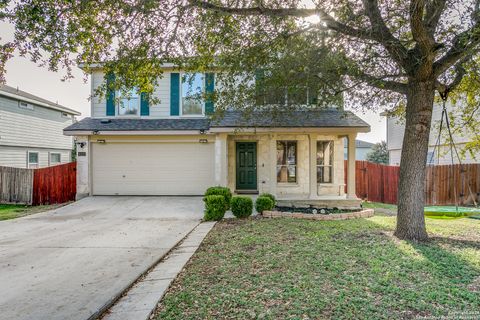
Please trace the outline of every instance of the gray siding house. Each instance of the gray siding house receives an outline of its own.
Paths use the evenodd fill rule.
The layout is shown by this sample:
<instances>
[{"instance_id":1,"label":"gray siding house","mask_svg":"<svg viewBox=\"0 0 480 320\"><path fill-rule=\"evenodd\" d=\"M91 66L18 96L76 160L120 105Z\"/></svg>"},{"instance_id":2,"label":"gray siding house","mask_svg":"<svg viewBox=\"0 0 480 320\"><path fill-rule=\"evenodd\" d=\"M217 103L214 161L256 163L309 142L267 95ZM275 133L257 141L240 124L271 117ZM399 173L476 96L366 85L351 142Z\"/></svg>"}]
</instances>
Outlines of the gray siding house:
<instances>
[{"instance_id":1,"label":"gray siding house","mask_svg":"<svg viewBox=\"0 0 480 320\"><path fill-rule=\"evenodd\" d=\"M443 129L440 144L435 148L438 136L438 131L442 113L442 106L439 102L434 105L432 116L432 123L429 141L428 162L432 164L447 165L452 163L452 159L450 151L450 146L446 140L446 130L445 125ZM401 154L405 128L404 120L387 112L381 114L386 117L387 135L387 147L389 154L389 165L400 165ZM465 148L468 142L472 141L473 137L460 133L453 132L453 138L456 146L459 151ZM467 151L460 161L465 164L472 163L480 163L480 154L472 154ZM451 105L447 103L447 112L454 112L455 108ZM458 163L458 158L454 155L454 163Z\"/></svg>"},{"instance_id":2,"label":"gray siding house","mask_svg":"<svg viewBox=\"0 0 480 320\"><path fill-rule=\"evenodd\" d=\"M374 144L366 141L356 139L355 143L356 153L356 160L360 160L362 161L366 160L367 156L367 154L371 151ZM346 138L344 141L344 159L347 160L348 158L348 141Z\"/></svg>"},{"instance_id":3,"label":"gray siding house","mask_svg":"<svg viewBox=\"0 0 480 320\"><path fill-rule=\"evenodd\" d=\"M74 123L75 119L81 113L28 93L6 85L0 85L0 166L24 168L40 168L70 162L73 145L72 137L64 136L63 129Z\"/></svg>"}]
</instances>

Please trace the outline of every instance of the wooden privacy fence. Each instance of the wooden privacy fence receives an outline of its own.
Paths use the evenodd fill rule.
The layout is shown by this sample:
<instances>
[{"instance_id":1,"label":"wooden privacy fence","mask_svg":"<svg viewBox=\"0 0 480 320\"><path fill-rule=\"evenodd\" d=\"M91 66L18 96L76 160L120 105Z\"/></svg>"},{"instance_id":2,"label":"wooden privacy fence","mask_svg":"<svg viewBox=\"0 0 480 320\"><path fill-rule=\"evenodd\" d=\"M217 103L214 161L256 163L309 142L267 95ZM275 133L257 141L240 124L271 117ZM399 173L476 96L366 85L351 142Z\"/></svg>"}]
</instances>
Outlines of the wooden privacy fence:
<instances>
[{"instance_id":1,"label":"wooden privacy fence","mask_svg":"<svg viewBox=\"0 0 480 320\"><path fill-rule=\"evenodd\" d=\"M0 165L0 203L19 203L32 204L33 171L34 170L20 168L2 167Z\"/></svg>"},{"instance_id":2,"label":"wooden privacy fence","mask_svg":"<svg viewBox=\"0 0 480 320\"><path fill-rule=\"evenodd\" d=\"M75 200L76 190L76 162L69 163L40 169L26 169L20 168L0 167L0 203L21 203L35 205L62 203Z\"/></svg>"},{"instance_id":3,"label":"wooden privacy fence","mask_svg":"<svg viewBox=\"0 0 480 320\"><path fill-rule=\"evenodd\" d=\"M474 203L474 199L478 202L480 199L480 164L467 164L461 165L458 164L454 165L449 165L427 166L425 192L427 205L453 205L456 203L455 194L459 205L470 205ZM399 176L399 166L390 166L377 164L365 161L356 161L356 193L357 197L367 200L377 202L396 204L397 200ZM347 164L345 161L345 185L347 180Z\"/></svg>"}]
</instances>

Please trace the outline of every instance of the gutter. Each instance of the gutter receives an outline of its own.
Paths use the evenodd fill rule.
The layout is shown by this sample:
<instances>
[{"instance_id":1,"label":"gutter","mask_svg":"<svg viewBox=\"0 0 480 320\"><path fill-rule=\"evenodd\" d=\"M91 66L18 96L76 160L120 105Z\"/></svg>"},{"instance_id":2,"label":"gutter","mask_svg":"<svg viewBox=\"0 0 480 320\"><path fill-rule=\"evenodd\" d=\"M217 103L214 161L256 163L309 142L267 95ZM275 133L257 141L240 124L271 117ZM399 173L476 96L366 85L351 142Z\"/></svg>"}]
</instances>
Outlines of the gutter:
<instances>
[{"instance_id":1,"label":"gutter","mask_svg":"<svg viewBox=\"0 0 480 320\"><path fill-rule=\"evenodd\" d=\"M24 97L19 95L13 94L6 92L2 91L1 90L0 95L22 101L26 102L40 106L55 110L64 112L69 114L78 116L82 114L81 113L77 111L70 109L63 108L59 106L56 106L45 103L35 100Z\"/></svg>"}]
</instances>

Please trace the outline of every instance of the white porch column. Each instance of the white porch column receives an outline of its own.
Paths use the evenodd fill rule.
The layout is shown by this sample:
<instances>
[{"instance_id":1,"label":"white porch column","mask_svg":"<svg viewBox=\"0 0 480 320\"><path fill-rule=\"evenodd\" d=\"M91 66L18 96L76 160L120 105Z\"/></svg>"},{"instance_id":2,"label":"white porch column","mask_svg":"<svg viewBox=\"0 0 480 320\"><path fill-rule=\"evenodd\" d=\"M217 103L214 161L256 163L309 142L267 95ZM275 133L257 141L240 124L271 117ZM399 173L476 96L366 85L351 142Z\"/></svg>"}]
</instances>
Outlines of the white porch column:
<instances>
[{"instance_id":1,"label":"white porch column","mask_svg":"<svg viewBox=\"0 0 480 320\"><path fill-rule=\"evenodd\" d=\"M355 142L357 133L353 133L348 135L348 158L347 187L347 199L357 199L355 187L355 177L356 147Z\"/></svg>"},{"instance_id":2,"label":"white porch column","mask_svg":"<svg viewBox=\"0 0 480 320\"><path fill-rule=\"evenodd\" d=\"M90 170L89 166L90 152L89 136L78 136L75 138L76 148L77 146L76 153L77 169L76 173L77 177L77 181L76 200L79 200L90 195Z\"/></svg>"},{"instance_id":3,"label":"white porch column","mask_svg":"<svg viewBox=\"0 0 480 320\"><path fill-rule=\"evenodd\" d=\"M276 142L277 144L276 138L277 140L276 134L270 134L269 136L270 140L269 143L270 165L270 175L269 192L275 196L277 196L276 194L277 178L277 168L276 170L277 162L277 151Z\"/></svg>"},{"instance_id":4,"label":"white porch column","mask_svg":"<svg viewBox=\"0 0 480 320\"><path fill-rule=\"evenodd\" d=\"M309 149L309 180L310 184L309 188L310 194L309 198L314 199L318 197L317 176L316 157L317 149L316 151L317 145L317 136L314 134L309 134L309 144L310 142Z\"/></svg>"},{"instance_id":5,"label":"white porch column","mask_svg":"<svg viewBox=\"0 0 480 320\"><path fill-rule=\"evenodd\" d=\"M221 133L216 135L215 140L215 185L226 186L228 185L227 177L228 167L228 156L227 133Z\"/></svg>"}]
</instances>

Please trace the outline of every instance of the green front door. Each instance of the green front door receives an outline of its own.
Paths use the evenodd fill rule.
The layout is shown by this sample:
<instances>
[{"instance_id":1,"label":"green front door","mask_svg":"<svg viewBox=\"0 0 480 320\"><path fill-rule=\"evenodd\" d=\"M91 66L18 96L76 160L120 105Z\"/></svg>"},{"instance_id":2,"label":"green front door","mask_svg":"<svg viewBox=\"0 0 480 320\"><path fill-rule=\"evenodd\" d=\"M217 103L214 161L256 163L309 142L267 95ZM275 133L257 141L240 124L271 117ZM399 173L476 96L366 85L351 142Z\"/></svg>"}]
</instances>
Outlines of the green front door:
<instances>
[{"instance_id":1,"label":"green front door","mask_svg":"<svg viewBox=\"0 0 480 320\"><path fill-rule=\"evenodd\" d=\"M257 190L257 163L256 146L256 142L236 142L236 190Z\"/></svg>"}]
</instances>

